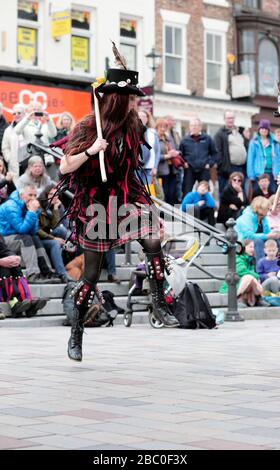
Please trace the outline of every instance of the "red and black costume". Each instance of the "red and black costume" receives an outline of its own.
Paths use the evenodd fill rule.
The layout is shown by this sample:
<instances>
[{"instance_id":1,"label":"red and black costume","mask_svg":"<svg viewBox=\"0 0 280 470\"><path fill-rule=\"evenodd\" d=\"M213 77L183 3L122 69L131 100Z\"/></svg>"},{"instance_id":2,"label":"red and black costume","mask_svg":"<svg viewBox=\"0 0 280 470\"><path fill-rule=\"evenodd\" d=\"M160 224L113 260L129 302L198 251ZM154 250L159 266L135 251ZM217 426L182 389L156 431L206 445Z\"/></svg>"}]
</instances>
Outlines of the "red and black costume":
<instances>
[{"instance_id":1,"label":"red and black costume","mask_svg":"<svg viewBox=\"0 0 280 470\"><path fill-rule=\"evenodd\" d=\"M155 316L167 326L177 326L177 321L171 314L164 300L163 290L164 270L164 262L159 239L159 221L156 210L144 185L137 176L141 138L143 131L136 112L128 109L128 94L144 95L137 85L138 73L133 71L118 69L109 69L106 82L98 87L97 95L100 102L103 131L103 136L107 141L108 147L105 153L105 162L107 177L107 183L102 182L100 172L98 154L91 157L74 172L63 176L58 186L60 193L68 189L74 196L67 209L67 215L72 223L76 239L84 250L85 258L84 279L77 286L73 293L75 304L75 320L72 325L71 334L68 345L68 354L70 358L78 361L82 360L83 323L88 316L95 293L101 302L103 300L96 286L100 274L103 252L134 239L139 241L143 247L148 260L147 266L149 275ZM67 158L85 151L89 146L85 141L90 131L96 127L95 118L91 114L78 124L70 136L66 151ZM107 131L109 122L113 112L110 108L110 99L112 99L112 105L118 101L125 111L122 124L116 123L116 131ZM114 228L127 227L130 221L130 229L115 233ZM126 95L125 98L108 97L108 94ZM97 207L102 207L104 217L100 217ZM71 140L79 146L71 147ZM108 106L104 112L104 101ZM99 229L97 238L95 228ZM99 92L105 94L101 98Z\"/></svg>"}]
</instances>

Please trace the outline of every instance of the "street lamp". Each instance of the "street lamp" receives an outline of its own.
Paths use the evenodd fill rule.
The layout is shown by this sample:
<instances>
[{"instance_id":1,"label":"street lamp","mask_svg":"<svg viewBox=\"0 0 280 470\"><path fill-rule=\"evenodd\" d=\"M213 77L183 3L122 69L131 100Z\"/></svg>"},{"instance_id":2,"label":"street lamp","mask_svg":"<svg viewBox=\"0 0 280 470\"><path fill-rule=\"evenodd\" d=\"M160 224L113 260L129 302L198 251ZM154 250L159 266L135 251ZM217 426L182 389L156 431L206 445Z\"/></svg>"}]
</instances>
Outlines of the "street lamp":
<instances>
[{"instance_id":1,"label":"street lamp","mask_svg":"<svg viewBox=\"0 0 280 470\"><path fill-rule=\"evenodd\" d=\"M160 64L161 64L161 60L162 56L158 53L156 52L155 47L152 47L151 52L150 52L145 56L147 59L149 68L151 68L153 73L152 80L152 93L154 93L155 81L156 71Z\"/></svg>"},{"instance_id":2,"label":"street lamp","mask_svg":"<svg viewBox=\"0 0 280 470\"><path fill-rule=\"evenodd\" d=\"M234 71L234 64L236 60L236 56L232 53L229 53L227 56L227 61L229 65L229 85L228 83L230 97L232 98L232 79Z\"/></svg>"}]
</instances>

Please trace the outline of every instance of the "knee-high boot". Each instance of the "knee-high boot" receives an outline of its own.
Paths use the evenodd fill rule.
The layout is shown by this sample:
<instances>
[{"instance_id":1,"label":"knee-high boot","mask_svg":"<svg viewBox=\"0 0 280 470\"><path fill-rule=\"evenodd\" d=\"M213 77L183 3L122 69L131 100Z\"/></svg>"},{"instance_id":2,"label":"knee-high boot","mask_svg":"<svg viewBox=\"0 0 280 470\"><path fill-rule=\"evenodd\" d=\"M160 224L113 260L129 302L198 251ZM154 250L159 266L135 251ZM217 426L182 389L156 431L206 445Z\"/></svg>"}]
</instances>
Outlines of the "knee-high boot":
<instances>
[{"instance_id":1,"label":"knee-high boot","mask_svg":"<svg viewBox=\"0 0 280 470\"><path fill-rule=\"evenodd\" d=\"M72 297L74 297L74 317L72 322L71 333L68 343L68 355L70 359L77 361L82 361L82 344L84 328L84 323L88 310L93 302L94 296L96 293L98 297L98 294L96 284L90 282L84 279L75 287L71 294Z\"/></svg>"},{"instance_id":2,"label":"knee-high boot","mask_svg":"<svg viewBox=\"0 0 280 470\"><path fill-rule=\"evenodd\" d=\"M149 282L150 286L153 305L154 316L166 326L171 327L178 326L178 322L169 309L169 308L165 301L164 294L164 276L165 262L164 257L161 251L157 253L146 253L147 261L147 266Z\"/></svg>"}]
</instances>

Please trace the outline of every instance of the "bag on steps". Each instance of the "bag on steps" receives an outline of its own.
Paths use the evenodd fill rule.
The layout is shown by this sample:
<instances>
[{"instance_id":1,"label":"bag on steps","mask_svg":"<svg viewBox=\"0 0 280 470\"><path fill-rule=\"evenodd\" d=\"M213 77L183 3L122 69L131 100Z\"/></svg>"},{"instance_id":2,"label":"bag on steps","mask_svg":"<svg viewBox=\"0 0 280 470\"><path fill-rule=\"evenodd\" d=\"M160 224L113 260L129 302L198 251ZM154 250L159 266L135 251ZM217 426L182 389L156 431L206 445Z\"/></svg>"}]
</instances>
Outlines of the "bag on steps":
<instances>
[{"instance_id":1,"label":"bag on steps","mask_svg":"<svg viewBox=\"0 0 280 470\"><path fill-rule=\"evenodd\" d=\"M213 313L208 299L206 295L196 283L187 282L184 289L176 299L174 307L174 315L179 322L180 328L189 329L193 329L202 328L211 329L216 327L216 319Z\"/></svg>"}]
</instances>

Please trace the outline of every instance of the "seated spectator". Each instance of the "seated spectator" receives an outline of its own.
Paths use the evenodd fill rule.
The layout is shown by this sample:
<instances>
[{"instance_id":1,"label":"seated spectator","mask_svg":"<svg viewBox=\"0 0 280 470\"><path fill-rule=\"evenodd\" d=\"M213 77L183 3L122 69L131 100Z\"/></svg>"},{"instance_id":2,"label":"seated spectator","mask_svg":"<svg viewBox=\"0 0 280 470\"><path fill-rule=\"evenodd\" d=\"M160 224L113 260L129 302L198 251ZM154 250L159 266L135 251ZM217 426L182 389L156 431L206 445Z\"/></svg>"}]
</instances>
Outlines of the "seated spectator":
<instances>
[{"instance_id":1,"label":"seated spectator","mask_svg":"<svg viewBox=\"0 0 280 470\"><path fill-rule=\"evenodd\" d=\"M242 211L247 204L247 199L243 187L244 177L242 173L238 172L233 172L229 178L228 186L223 190L221 197L220 204L217 221L226 225L227 219L232 218L236 219L241 215Z\"/></svg>"},{"instance_id":2,"label":"seated spectator","mask_svg":"<svg viewBox=\"0 0 280 470\"><path fill-rule=\"evenodd\" d=\"M15 185L13 181L13 177L11 173L7 172L6 171L4 160L0 157L0 204L1 204L6 201L10 194L16 189Z\"/></svg>"},{"instance_id":3,"label":"seated spectator","mask_svg":"<svg viewBox=\"0 0 280 470\"><path fill-rule=\"evenodd\" d=\"M215 225L214 208L215 210L215 202L209 191L209 183L206 181L200 181L197 186L197 190L189 193L184 197L181 207L182 211L190 213L195 217L201 220L207 220L208 223L213 226Z\"/></svg>"},{"instance_id":4,"label":"seated spectator","mask_svg":"<svg viewBox=\"0 0 280 470\"><path fill-rule=\"evenodd\" d=\"M251 205L246 208L238 219L234 230L236 230L240 241L247 239L254 241L256 261L264 257L264 242L269 239L276 239L279 247L280 232L277 231L271 232L267 217L270 201L260 196L252 201Z\"/></svg>"},{"instance_id":5,"label":"seated spectator","mask_svg":"<svg viewBox=\"0 0 280 470\"><path fill-rule=\"evenodd\" d=\"M3 237L0 234L0 303L4 302L10 305L12 317L22 316L24 311L27 318L36 315L37 311L45 306L48 300L44 299L36 299L32 297L27 281L23 275L20 265L21 259L8 249Z\"/></svg>"},{"instance_id":6,"label":"seated spectator","mask_svg":"<svg viewBox=\"0 0 280 470\"><path fill-rule=\"evenodd\" d=\"M33 156L29 159L27 168L24 174L20 176L16 183L17 190L20 190L23 186L30 185L35 186L37 190L37 198L43 190L53 182L48 175L47 175L43 160L40 156Z\"/></svg>"},{"instance_id":7,"label":"seated spectator","mask_svg":"<svg viewBox=\"0 0 280 470\"><path fill-rule=\"evenodd\" d=\"M279 269L277 256L278 252L278 247L276 241L271 239L266 241L264 245L264 252L266 256L258 261L256 268L257 273L259 274L262 285L264 291L269 291L273 293L278 293L280 289L280 282L278 276Z\"/></svg>"},{"instance_id":8,"label":"seated spectator","mask_svg":"<svg viewBox=\"0 0 280 470\"><path fill-rule=\"evenodd\" d=\"M259 275L256 273L254 265L254 242L250 240L244 240L245 249L244 253L236 256L236 272L240 278L237 287L237 295L239 302L238 307L240 308L248 306L252 307L255 306L269 306L269 304L262 299L261 296L263 292L263 289L259 281ZM223 293L227 293L228 289L228 285L225 281L218 292Z\"/></svg>"},{"instance_id":9,"label":"seated spectator","mask_svg":"<svg viewBox=\"0 0 280 470\"><path fill-rule=\"evenodd\" d=\"M65 137L72 131L75 125L75 121L74 118L71 113L67 112L63 112L59 117L57 121L57 135L55 136L55 140L57 141L64 138Z\"/></svg>"},{"instance_id":10,"label":"seated spectator","mask_svg":"<svg viewBox=\"0 0 280 470\"><path fill-rule=\"evenodd\" d=\"M69 281L63 261L62 254L62 248L66 241L67 229L64 227L60 228L55 226L59 223L60 217L60 212L59 210L61 203L58 197L54 195L56 191L54 183L43 191L38 199L41 206L41 212L39 218L39 226L38 235L45 249L51 260L53 266L57 275L60 279L62 283L66 283ZM58 233L64 235L64 237L56 234ZM61 233L62 229L66 230ZM60 232L56 232L57 229Z\"/></svg>"},{"instance_id":11,"label":"seated spectator","mask_svg":"<svg viewBox=\"0 0 280 470\"><path fill-rule=\"evenodd\" d=\"M24 118L25 114L25 106L21 104L16 104L13 108L13 120L10 125L6 128L3 136L2 145L2 151L4 158L5 162L7 165L8 172L12 174L15 181L19 177L20 171L20 162L26 158L26 143L22 135L17 134L14 129L17 124Z\"/></svg>"},{"instance_id":12,"label":"seated spectator","mask_svg":"<svg viewBox=\"0 0 280 470\"><path fill-rule=\"evenodd\" d=\"M279 231L280 233L280 198L278 201L276 205L276 209L273 211L272 209L275 198L275 195L272 195L269 199L269 209L267 217L271 231Z\"/></svg>"},{"instance_id":13,"label":"seated spectator","mask_svg":"<svg viewBox=\"0 0 280 470\"><path fill-rule=\"evenodd\" d=\"M46 111L43 111L42 105L38 102L34 102L29 105L27 109L27 113L25 117L19 122L18 122L14 128L15 133L18 135L22 135L26 143L34 143L36 139L36 135L39 130L42 135L41 139L44 144L49 145L52 140L56 137L57 131L54 122Z\"/></svg>"},{"instance_id":14,"label":"seated spectator","mask_svg":"<svg viewBox=\"0 0 280 470\"><path fill-rule=\"evenodd\" d=\"M264 197L267 199L269 199L272 194L276 191L272 191L270 188L270 177L268 174L264 173L257 178L258 184L257 188L254 190L253 194L253 198L260 196Z\"/></svg>"},{"instance_id":15,"label":"seated spectator","mask_svg":"<svg viewBox=\"0 0 280 470\"><path fill-rule=\"evenodd\" d=\"M14 191L11 195L9 199L0 206L0 234L4 236L5 241L9 249L16 253L21 255L26 268L28 282L33 283L44 283L61 282L55 278L52 272L48 258L44 248L38 236L38 221L40 204L36 198L36 187L28 185L21 188L20 191Z\"/></svg>"}]
</instances>

